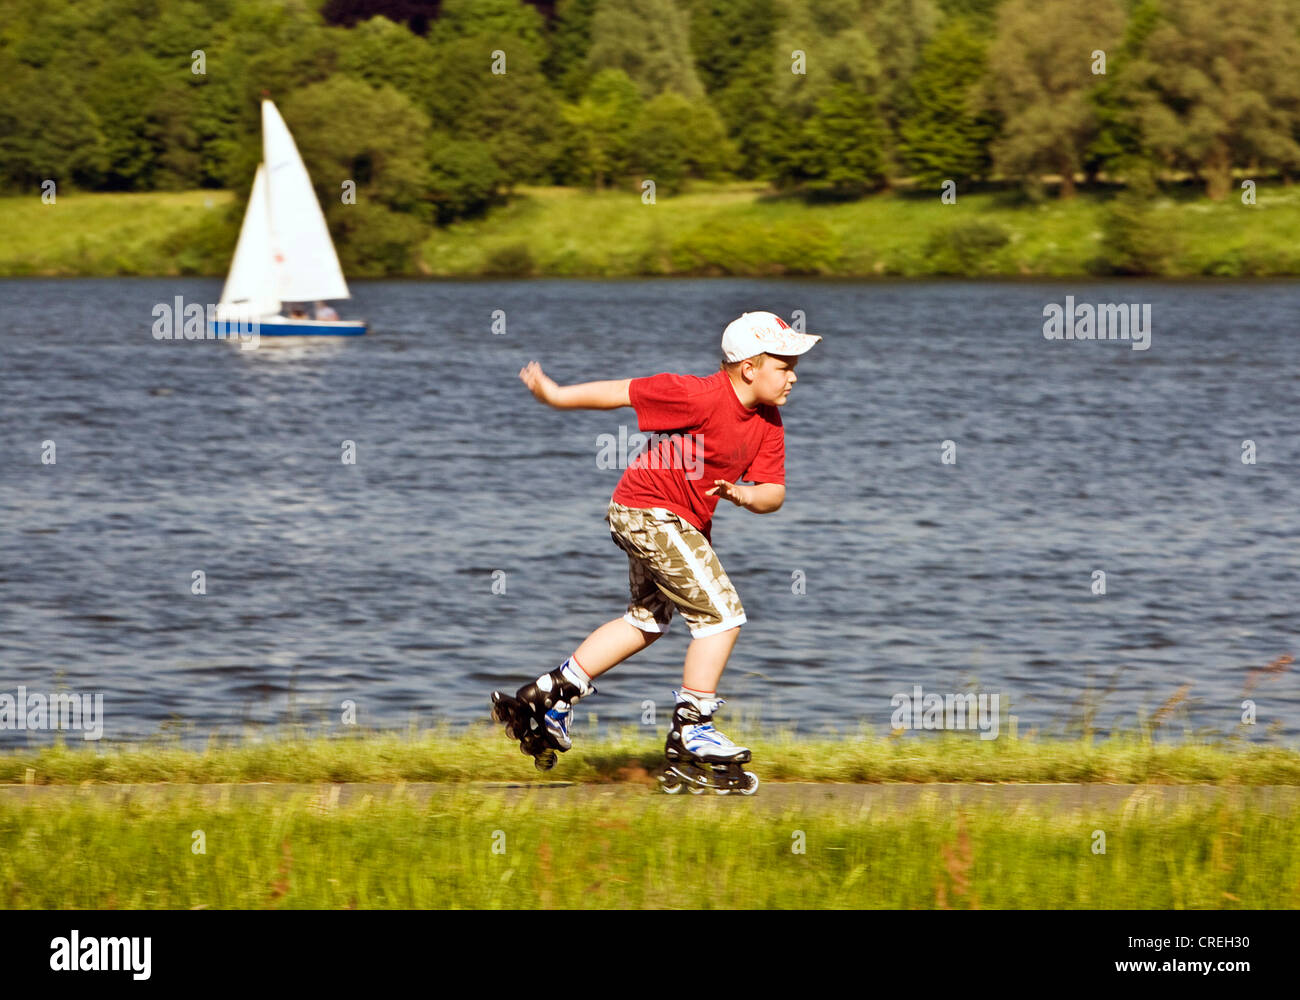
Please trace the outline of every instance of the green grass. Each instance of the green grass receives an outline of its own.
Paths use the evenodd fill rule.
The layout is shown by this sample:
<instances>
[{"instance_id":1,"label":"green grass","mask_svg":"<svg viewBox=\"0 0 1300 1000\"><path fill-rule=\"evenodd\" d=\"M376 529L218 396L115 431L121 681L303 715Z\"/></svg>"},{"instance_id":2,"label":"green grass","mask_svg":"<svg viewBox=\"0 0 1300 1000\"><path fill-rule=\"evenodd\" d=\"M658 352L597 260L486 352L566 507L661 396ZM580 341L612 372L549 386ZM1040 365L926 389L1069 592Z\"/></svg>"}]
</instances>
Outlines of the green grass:
<instances>
[{"instance_id":1,"label":"green grass","mask_svg":"<svg viewBox=\"0 0 1300 1000\"><path fill-rule=\"evenodd\" d=\"M459 278L488 276L613 277L648 275L743 275L1072 277L1096 272L1109 192L1086 190L1073 200L1035 203L998 191L959 193L956 204L942 205L936 192L890 192L847 203L809 204L797 198L773 197L762 183L696 184L686 192L643 205L638 192L529 187L483 218L429 231L407 274ZM237 237L238 218L230 213L230 192L192 191L143 194L60 194L55 205L44 205L37 196L0 198L0 227L9 237L0 248L0 275L224 275ZM1168 277L1300 275L1300 254L1292 235L1300 229L1300 189L1262 183L1256 206L1243 206L1236 194L1214 204L1190 189L1174 188L1151 204L1150 226L1169 246Z\"/></svg>"},{"instance_id":2,"label":"green grass","mask_svg":"<svg viewBox=\"0 0 1300 1000\"><path fill-rule=\"evenodd\" d=\"M568 189L524 189L522 198L482 220L461 223L432 234L422 246L422 270L437 276L462 277L500 272L551 276L712 275L936 276L1067 277L1093 274L1102 248L1103 216L1111 194L1085 191L1072 200L1030 203L1000 192L960 194L955 205L918 192L891 192L841 204L808 204L796 198L770 198L761 184L699 185L687 193L644 205L634 192L581 192ZM1167 237L1173 250L1167 276L1300 275L1300 259L1292 235L1300 225L1300 188L1264 187L1255 206L1245 206L1234 196L1217 203L1182 190L1154 202L1150 226ZM972 227L995 234L1006 243L989 253L945 253L955 231Z\"/></svg>"},{"instance_id":3,"label":"green grass","mask_svg":"<svg viewBox=\"0 0 1300 1000\"><path fill-rule=\"evenodd\" d=\"M753 810L752 799L650 795L630 801L538 804L470 788L458 788L421 806L399 795L332 806L319 795L297 794L288 801L205 802L189 790L157 802L97 801L83 796L56 806L0 800L0 908L669 908L1295 908L1300 882L1295 816L1223 802L1163 809L1134 800L1119 808L1052 812L1036 808L947 807L928 797L905 811L794 807L777 814ZM1105 854L1094 853L1098 829L1105 834Z\"/></svg>"},{"instance_id":4,"label":"green grass","mask_svg":"<svg viewBox=\"0 0 1300 1000\"><path fill-rule=\"evenodd\" d=\"M796 806L755 798L658 794L647 772L661 761L661 741L643 729L627 727L597 739L577 731L575 747L552 772L538 773L495 726L314 736L298 729L190 747L172 732L143 744L71 744L0 753L0 781L67 786L47 792L0 792L0 908L831 908L1294 908L1300 900L1298 809L1265 810L1237 796L1177 803L1138 793L1117 806L1028 802L1011 806L984 799L953 806L925 787L913 803L808 799ZM952 732L898 739L861 731L854 736L763 735L741 720L729 730L749 745L769 796L777 780L879 782L1092 782L1300 786L1300 752L1237 740L1171 743L1136 734L1108 739L966 739ZM485 790L479 780L549 781L624 782L615 794ZM393 782L383 791L340 802L327 782ZM304 782L316 787L271 795L235 793L239 782ZM405 794L404 780L446 783L427 798ZM1097 830L1104 831L1106 853L1093 853ZM130 790L110 783L169 783ZM227 783L218 791L196 783Z\"/></svg>"},{"instance_id":5,"label":"green grass","mask_svg":"<svg viewBox=\"0 0 1300 1000\"><path fill-rule=\"evenodd\" d=\"M0 276L77 276L225 274L238 230L224 217L232 196L226 191L135 193L59 193L54 204L44 204L38 196L0 198L0 229L8 237L0 243Z\"/></svg>"},{"instance_id":6,"label":"green grass","mask_svg":"<svg viewBox=\"0 0 1300 1000\"><path fill-rule=\"evenodd\" d=\"M73 784L84 782L386 782L390 781L557 780L589 782L639 779L662 762L662 737L631 725L594 740L578 725L574 747L551 772L539 773L498 728L484 725L458 730L443 728L421 732L359 732L344 736L312 735L292 730L269 739L211 740L201 749L168 735L143 744L100 744L78 741L0 753L0 783ZM1121 735L1106 740L1013 738L1007 733L989 742L949 732L901 739L861 731L852 735L765 734L741 719L728 733L753 750L756 771L764 781L917 782L1029 782L1202 783L1257 785L1300 784L1300 752L1283 746L1251 744L1239 739L1211 742L1153 740L1149 735Z\"/></svg>"}]
</instances>

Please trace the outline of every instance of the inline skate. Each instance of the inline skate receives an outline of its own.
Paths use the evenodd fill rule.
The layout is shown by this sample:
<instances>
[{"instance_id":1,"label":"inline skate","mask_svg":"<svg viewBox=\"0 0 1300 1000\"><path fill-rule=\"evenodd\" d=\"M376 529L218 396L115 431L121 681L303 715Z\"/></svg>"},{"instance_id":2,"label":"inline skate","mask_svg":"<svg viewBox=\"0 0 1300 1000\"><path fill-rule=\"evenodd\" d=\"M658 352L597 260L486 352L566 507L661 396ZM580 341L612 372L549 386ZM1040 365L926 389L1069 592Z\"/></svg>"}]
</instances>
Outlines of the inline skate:
<instances>
[{"instance_id":1,"label":"inline skate","mask_svg":"<svg viewBox=\"0 0 1300 1000\"><path fill-rule=\"evenodd\" d=\"M693 794L700 794L711 788L716 794L725 795L734 791L744 795L754 795L760 781L753 772L743 770L742 765L751 761L750 749L735 744L712 726L712 715L724 700L715 698L698 698L687 693L674 691L676 701L672 725L665 746L666 765L656 775L665 793L676 794L687 788Z\"/></svg>"},{"instance_id":2,"label":"inline skate","mask_svg":"<svg viewBox=\"0 0 1300 1000\"><path fill-rule=\"evenodd\" d=\"M570 750L569 724L572 714L572 706L578 699L596 691L594 685L586 684L565 669L569 663L567 659L561 666L518 689L516 695L511 696L501 691L494 691L491 696L491 712L493 721L503 723L508 737L519 742L521 753L533 757L537 770L550 770L555 766L559 753Z\"/></svg>"}]
</instances>

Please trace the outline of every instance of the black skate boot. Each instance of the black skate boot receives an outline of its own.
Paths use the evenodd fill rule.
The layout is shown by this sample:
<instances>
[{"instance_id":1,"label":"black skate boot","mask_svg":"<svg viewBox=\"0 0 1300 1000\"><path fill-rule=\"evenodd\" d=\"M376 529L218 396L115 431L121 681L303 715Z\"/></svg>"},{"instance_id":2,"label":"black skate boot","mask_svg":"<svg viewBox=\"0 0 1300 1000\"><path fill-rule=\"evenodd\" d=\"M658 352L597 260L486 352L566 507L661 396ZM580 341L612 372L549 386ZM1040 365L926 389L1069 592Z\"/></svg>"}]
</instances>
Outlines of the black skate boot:
<instances>
[{"instance_id":1,"label":"black skate boot","mask_svg":"<svg viewBox=\"0 0 1300 1000\"><path fill-rule=\"evenodd\" d=\"M733 742L712 726L712 715L724 701L715 697L700 699L687 693L675 691L676 704L671 728L665 746L666 765L657 776L667 794L676 794L686 787L694 794L700 794L710 788L722 796L734 791L751 796L757 789L759 780L753 772L746 771L740 766L751 761L750 750Z\"/></svg>"},{"instance_id":2,"label":"black skate boot","mask_svg":"<svg viewBox=\"0 0 1300 1000\"><path fill-rule=\"evenodd\" d=\"M583 685L564 669L570 663L567 659L560 667L521 687L513 697L501 691L492 692L492 717L494 721L504 723L507 737L519 741L522 754L533 756L538 770L550 770L557 762L557 752L567 752L571 747L569 728L573 704L579 699L596 692L595 685Z\"/></svg>"}]
</instances>

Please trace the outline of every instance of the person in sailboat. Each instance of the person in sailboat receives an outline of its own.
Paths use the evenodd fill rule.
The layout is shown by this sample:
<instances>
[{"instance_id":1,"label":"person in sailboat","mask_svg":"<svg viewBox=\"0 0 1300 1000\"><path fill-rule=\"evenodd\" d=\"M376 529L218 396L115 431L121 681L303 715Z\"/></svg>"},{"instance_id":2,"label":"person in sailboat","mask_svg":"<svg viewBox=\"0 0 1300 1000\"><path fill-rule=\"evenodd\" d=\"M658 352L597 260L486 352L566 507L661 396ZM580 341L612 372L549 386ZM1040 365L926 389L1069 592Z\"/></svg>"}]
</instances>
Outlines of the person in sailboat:
<instances>
[{"instance_id":1,"label":"person in sailboat","mask_svg":"<svg viewBox=\"0 0 1300 1000\"><path fill-rule=\"evenodd\" d=\"M339 318L337 313L333 308L323 301L317 301L315 309L315 320L322 321L337 322Z\"/></svg>"},{"instance_id":2,"label":"person in sailboat","mask_svg":"<svg viewBox=\"0 0 1300 1000\"><path fill-rule=\"evenodd\" d=\"M261 104L262 126L262 158L257 167L234 254L213 325L219 328L242 315L255 313L262 325L260 335L364 335L368 325L362 321L342 321L331 315L329 322L310 322L309 314L312 303L351 298L350 293L310 178L290 132L272 101L264 96Z\"/></svg>"}]
</instances>

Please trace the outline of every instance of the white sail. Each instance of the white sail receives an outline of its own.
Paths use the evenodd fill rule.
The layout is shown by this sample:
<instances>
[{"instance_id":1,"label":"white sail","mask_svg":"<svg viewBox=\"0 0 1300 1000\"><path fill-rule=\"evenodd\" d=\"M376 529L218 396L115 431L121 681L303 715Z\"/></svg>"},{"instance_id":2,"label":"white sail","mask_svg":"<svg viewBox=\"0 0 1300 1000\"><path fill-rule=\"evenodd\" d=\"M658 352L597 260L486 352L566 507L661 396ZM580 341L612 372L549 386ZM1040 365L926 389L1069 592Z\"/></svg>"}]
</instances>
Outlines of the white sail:
<instances>
[{"instance_id":1,"label":"white sail","mask_svg":"<svg viewBox=\"0 0 1300 1000\"><path fill-rule=\"evenodd\" d=\"M231 266L217 310L217 318L224 320L253 319L277 313L282 306L276 290L276 273L273 264L265 170L259 165L254 181Z\"/></svg>"},{"instance_id":2,"label":"white sail","mask_svg":"<svg viewBox=\"0 0 1300 1000\"><path fill-rule=\"evenodd\" d=\"M270 100L262 100L263 158L266 173L270 236L278 299L287 303L350 298L350 294L308 174L291 135L278 111Z\"/></svg>"}]
</instances>

